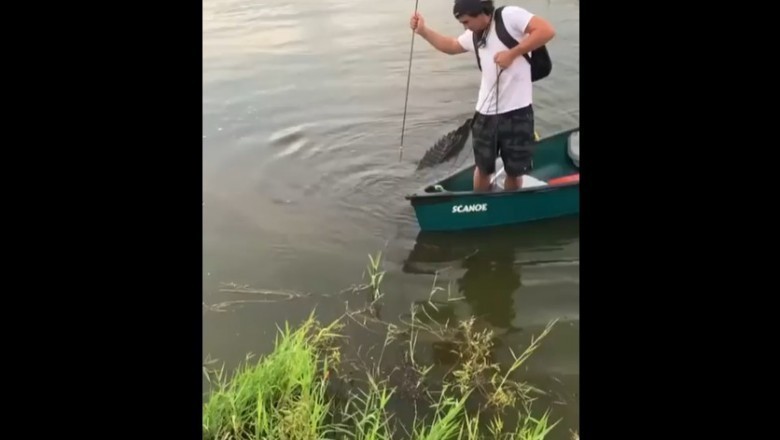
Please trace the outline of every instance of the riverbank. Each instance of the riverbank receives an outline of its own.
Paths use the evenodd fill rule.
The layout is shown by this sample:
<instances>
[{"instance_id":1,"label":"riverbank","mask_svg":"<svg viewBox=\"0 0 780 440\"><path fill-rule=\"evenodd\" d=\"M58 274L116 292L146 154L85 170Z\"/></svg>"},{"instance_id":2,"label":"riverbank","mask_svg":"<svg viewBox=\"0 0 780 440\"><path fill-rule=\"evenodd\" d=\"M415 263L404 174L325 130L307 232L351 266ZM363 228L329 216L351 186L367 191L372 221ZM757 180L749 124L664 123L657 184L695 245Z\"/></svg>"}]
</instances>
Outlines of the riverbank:
<instances>
[{"instance_id":1,"label":"riverbank","mask_svg":"<svg viewBox=\"0 0 780 440\"><path fill-rule=\"evenodd\" d=\"M238 439L464 439L499 438L530 440L544 440L558 427L560 419L552 419L550 408L537 408L534 403L543 392L522 379L522 368L557 323L553 320L539 334L535 334L519 356L511 347L500 348L511 354L511 361L503 365L495 360L497 348L491 329L478 329L473 318L456 323L438 324L427 316L425 305L412 306L410 320L397 323L387 323L379 319L379 302L385 294L381 289L382 274L378 257L367 266L368 283L355 289L365 293L366 306L359 310L348 310L339 318L326 324L320 323L313 312L301 323L293 327L288 322L277 334L273 351L256 359L250 356L230 375L224 368L204 370L212 386L203 409L203 438L211 440ZM385 341L374 355L368 356L365 347L352 347L344 329L349 325L381 330ZM418 359L417 342L421 335L436 337L439 349L448 353L452 362L424 365ZM389 350L400 350L403 354L401 364L388 362L384 354ZM431 297L441 289L434 288Z\"/></svg>"}]
</instances>

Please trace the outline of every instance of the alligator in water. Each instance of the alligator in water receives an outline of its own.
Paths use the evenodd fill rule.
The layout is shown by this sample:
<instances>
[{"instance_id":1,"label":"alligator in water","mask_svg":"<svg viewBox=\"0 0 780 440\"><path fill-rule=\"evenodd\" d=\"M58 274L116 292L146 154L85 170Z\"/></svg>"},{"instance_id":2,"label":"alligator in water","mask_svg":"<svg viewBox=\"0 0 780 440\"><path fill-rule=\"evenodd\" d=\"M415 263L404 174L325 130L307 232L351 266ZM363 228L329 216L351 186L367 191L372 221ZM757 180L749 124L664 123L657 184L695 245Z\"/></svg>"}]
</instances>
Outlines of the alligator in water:
<instances>
[{"instance_id":1,"label":"alligator in water","mask_svg":"<svg viewBox=\"0 0 780 440\"><path fill-rule=\"evenodd\" d=\"M423 156L418 163L417 170L437 165L445 162L457 156L464 147L471 134L472 118L469 118L459 127L440 138Z\"/></svg>"}]
</instances>

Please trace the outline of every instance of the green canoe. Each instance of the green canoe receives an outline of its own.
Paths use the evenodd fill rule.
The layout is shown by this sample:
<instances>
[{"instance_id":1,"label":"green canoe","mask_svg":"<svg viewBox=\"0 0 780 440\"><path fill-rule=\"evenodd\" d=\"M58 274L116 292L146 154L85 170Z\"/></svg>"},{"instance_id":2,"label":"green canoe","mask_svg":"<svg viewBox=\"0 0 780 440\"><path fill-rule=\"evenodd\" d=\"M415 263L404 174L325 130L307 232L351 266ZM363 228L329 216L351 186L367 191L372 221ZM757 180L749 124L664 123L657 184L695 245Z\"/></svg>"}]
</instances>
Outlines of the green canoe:
<instances>
[{"instance_id":1,"label":"green canoe","mask_svg":"<svg viewBox=\"0 0 780 440\"><path fill-rule=\"evenodd\" d=\"M523 223L579 214L579 127L556 133L538 140L534 143L533 170L523 177L523 187L513 191L503 191L503 169L499 159L494 180L495 190L488 192L473 192L473 164L441 180L426 186L419 192L406 196L414 209L421 231L449 231L482 228Z\"/></svg>"}]
</instances>

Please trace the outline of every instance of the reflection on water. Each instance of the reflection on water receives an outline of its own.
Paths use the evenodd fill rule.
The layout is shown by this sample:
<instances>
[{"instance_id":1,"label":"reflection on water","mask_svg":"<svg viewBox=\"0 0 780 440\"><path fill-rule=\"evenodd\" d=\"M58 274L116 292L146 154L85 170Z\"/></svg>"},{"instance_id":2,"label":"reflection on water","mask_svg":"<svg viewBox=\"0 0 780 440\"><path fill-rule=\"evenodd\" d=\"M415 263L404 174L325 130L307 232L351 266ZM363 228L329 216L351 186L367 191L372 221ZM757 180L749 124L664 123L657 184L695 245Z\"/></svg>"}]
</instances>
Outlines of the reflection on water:
<instances>
[{"instance_id":1,"label":"reflection on water","mask_svg":"<svg viewBox=\"0 0 780 440\"><path fill-rule=\"evenodd\" d=\"M515 317L513 299L512 295L520 285L520 268L514 265L514 251L510 242L502 241L489 252L477 252L465 258L462 265L466 270L464 275L458 281L459 290L465 299L472 307L472 311L475 316L482 319L496 328L510 328Z\"/></svg>"},{"instance_id":2,"label":"reflection on water","mask_svg":"<svg viewBox=\"0 0 780 440\"><path fill-rule=\"evenodd\" d=\"M402 267L403 273L435 275L442 280L452 280L458 294L471 309L462 316L472 314L495 329L508 330L519 329L521 320L518 315L522 304L540 290L571 282L578 286L579 239L579 217L574 217L526 225L465 232L458 234L421 231ZM578 299L578 288L571 291L574 299Z\"/></svg>"},{"instance_id":3,"label":"reflection on water","mask_svg":"<svg viewBox=\"0 0 780 440\"><path fill-rule=\"evenodd\" d=\"M441 232L420 232L401 267L403 273L417 277L425 275L435 280L439 290L433 295L415 300L425 319L438 324L456 323L474 317L476 331L489 330L501 338L500 342L509 344L529 333L539 333L551 320L559 319L562 325L570 327L579 321L579 217L567 218L533 224L459 233ZM558 353L566 358L569 365L577 365L576 353ZM550 339L556 339L559 332L553 332Z\"/></svg>"}]
</instances>

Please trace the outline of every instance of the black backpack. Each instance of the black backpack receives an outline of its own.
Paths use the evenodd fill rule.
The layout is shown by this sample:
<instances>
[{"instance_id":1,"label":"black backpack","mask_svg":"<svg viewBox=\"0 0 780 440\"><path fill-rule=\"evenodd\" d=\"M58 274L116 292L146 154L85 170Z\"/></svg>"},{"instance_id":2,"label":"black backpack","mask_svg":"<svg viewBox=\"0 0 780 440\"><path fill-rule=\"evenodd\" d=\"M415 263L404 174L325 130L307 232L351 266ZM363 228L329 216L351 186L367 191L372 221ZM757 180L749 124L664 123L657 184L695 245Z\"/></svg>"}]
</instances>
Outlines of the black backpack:
<instances>
[{"instance_id":1,"label":"black backpack","mask_svg":"<svg viewBox=\"0 0 780 440\"><path fill-rule=\"evenodd\" d=\"M524 56L531 66L531 76L532 82L545 78L550 74L552 67L552 62L546 46L542 46L530 52L530 56L527 52ZM512 50L518 43L508 32L505 28L501 13L504 6L495 9L494 16L497 36L505 46ZM478 50L478 44L479 36L473 32L473 39L478 67L482 71Z\"/></svg>"}]
</instances>

